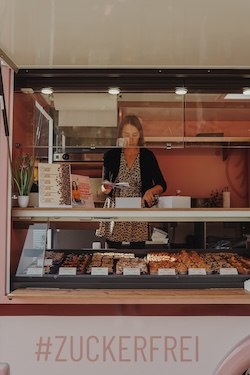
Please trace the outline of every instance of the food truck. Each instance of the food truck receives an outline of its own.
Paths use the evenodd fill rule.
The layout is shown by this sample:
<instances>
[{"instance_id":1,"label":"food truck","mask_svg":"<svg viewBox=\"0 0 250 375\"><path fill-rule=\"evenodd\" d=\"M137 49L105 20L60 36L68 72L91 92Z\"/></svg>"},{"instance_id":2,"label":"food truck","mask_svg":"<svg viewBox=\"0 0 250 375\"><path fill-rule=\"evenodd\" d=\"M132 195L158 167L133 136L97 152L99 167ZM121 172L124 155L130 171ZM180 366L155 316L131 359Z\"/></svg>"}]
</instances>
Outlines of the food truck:
<instances>
[{"instance_id":1,"label":"food truck","mask_svg":"<svg viewBox=\"0 0 250 375\"><path fill-rule=\"evenodd\" d=\"M242 375L250 368L249 346L250 306L250 249L249 180L250 156L249 152L250 96L241 92L248 87L250 70L242 66L214 70L200 67L171 68L150 66L150 59L141 67L134 64L98 66L98 59L104 59L105 52L98 43L96 54L87 55L96 62L80 68L69 63L65 69L63 54L59 66L27 66L8 39L1 41L6 49L1 49L0 124L1 183L0 188L1 241L0 254L0 375L11 375L49 372L82 374L142 372L147 375L153 371L175 374ZM103 208L105 197L101 192L103 156L107 150L123 146L117 139L117 127L120 120L131 112L142 119L146 145L155 154L168 185L167 189L153 208L135 207L129 197L124 206L110 209ZM109 249L104 239L95 235L101 221L149 222L151 237L144 249L130 249L126 241L119 250ZM20 204L14 177L15 162L25 155L32 158L32 187L26 208ZM100 14L88 4L91 17L104 20L115 6L129 8L128 2L112 2ZM15 0L12 17L9 2L5 2L5 17L14 22L13 15L23 14L24 9ZM41 15L57 10L45 4L43 9L36 3L27 1L32 17L40 9ZM82 189L78 201L73 199L71 188L74 180ZM120 89L115 95L107 93L110 87ZM179 95L175 90L186 87L188 91ZM41 88L50 88L53 92L42 94ZM66 47L68 41L62 38L60 48ZM4 21L4 31L12 31ZM77 60L77 50L75 46L73 58ZM81 5L75 4L78 14ZM40 40L36 48L43 48Z\"/></svg>"}]
</instances>

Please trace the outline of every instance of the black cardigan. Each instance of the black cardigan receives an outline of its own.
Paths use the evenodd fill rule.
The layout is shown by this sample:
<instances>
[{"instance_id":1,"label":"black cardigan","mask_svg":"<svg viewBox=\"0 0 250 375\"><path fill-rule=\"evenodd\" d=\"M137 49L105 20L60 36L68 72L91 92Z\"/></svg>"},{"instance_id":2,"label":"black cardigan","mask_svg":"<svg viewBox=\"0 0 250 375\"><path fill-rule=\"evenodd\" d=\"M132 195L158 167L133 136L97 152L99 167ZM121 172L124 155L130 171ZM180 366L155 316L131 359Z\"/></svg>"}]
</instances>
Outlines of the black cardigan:
<instances>
[{"instance_id":1,"label":"black cardigan","mask_svg":"<svg viewBox=\"0 0 250 375\"><path fill-rule=\"evenodd\" d=\"M141 191L142 197L146 191L156 185L162 186L163 192L166 190L167 186L166 182L159 167L157 160L153 152L145 148L140 148L140 162L141 178L142 186ZM116 149L112 149L108 151L104 154L104 160L102 180L108 180L114 183L119 171L121 153L122 149L118 148Z\"/></svg>"}]
</instances>

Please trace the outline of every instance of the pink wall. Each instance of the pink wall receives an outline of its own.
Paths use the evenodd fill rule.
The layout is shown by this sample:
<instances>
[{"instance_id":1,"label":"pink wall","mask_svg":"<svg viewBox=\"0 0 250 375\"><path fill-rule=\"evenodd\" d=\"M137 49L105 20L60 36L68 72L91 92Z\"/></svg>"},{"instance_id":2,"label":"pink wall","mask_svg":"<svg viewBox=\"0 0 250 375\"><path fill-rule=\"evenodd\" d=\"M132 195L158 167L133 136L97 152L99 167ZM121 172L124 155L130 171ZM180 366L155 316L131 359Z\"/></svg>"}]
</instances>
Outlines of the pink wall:
<instances>
[{"instance_id":1,"label":"pink wall","mask_svg":"<svg viewBox=\"0 0 250 375\"><path fill-rule=\"evenodd\" d=\"M226 160L223 160L223 152L222 148L193 148L181 148L169 150L157 148L158 149L152 149L156 156L168 185L168 188L164 195L176 195L176 190L180 189L182 195L187 195L196 198L208 198L213 190L222 191L227 186L231 194L231 208L248 207L248 174L248 166L250 163L250 151L247 149L225 149ZM101 177L101 164L99 168L91 169L78 168L74 165L74 173L85 175L92 177Z\"/></svg>"},{"instance_id":2,"label":"pink wall","mask_svg":"<svg viewBox=\"0 0 250 375\"><path fill-rule=\"evenodd\" d=\"M185 148L183 149L174 149L170 150L162 149L153 149L156 155L162 171L168 184L168 188L165 195L176 195L176 190L180 189L182 195L187 195L196 198L204 198L209 197L212 190L222 191L227 185L231 194L231 207L248 207L248 155L249 151L246 149L229 149L227 158L224 162L221 148Z\"/></svg>"}]
</instances>

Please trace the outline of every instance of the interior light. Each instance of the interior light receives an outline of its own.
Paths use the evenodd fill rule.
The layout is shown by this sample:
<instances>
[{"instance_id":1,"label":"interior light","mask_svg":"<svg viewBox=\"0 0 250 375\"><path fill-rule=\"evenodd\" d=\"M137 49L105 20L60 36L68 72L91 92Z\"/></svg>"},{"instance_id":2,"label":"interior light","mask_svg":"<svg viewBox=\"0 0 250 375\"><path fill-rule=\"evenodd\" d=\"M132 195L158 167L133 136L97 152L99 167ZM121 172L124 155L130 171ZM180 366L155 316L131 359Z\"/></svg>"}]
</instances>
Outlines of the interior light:
<instances>
[{"instance_id":1,"label":"interior light","mask_svg":"<svg viewBox=\"0 0 250 375\"><path fill-rule=\"evenodd\" d=\"M120 93L120 89L117 87L111 87L110 89L109 87L108 93L114 95L116 95Z\"/></svg>"},{"instance_id":2,"label":"interior light","mask_svg":"<svg viewBox=\"0 0 250 375\"><path fill-rule=\"evenodd\" d=\"M50 95L53 93L53 89L50 87L45 87L47 88L42 88L41 91L43 94Z\"/></svg>"},{"instance_id":3,"label":"interior light","mask_svg":"<svg viewBox=\"0 0 250 375\"><path fill-rule=\"evenodd\" d=\"M183 87L177 87L175 91L176 94L179 95L183 95L187 94L188 91L187 88Z\"/></svg>"},{"instance_id":4,"label":"interior light","mask_svg":"<svg viewBox=\"0 0 250 375\"><path fill-rule=\"evenodd\" d=\"M248 100L250 99L250 95L245 95L242 93L243 94L235 93L229 93L224 96L225 101L226 100Z\"/></svg>"},{"instance_id":5,"label":"interior light","mask_svg":"<svg viewBox=\"0 0 250 375\"><path fill-rule=\"evenodd\" d=\"M247 87L243 88L243 94L246 95L250 95L250 87Z\"/></svg>"}]
</instances>

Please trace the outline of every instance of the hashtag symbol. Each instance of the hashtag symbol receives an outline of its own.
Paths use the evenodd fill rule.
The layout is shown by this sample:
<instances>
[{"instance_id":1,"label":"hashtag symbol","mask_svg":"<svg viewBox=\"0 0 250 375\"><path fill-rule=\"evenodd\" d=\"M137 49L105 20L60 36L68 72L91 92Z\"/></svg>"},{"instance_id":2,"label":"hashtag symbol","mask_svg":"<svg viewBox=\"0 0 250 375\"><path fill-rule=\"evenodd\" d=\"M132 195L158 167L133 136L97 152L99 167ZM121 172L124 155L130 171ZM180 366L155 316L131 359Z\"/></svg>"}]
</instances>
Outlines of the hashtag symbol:
<instances>
[{"instance_id":1,"label":"hashtag symbol","mask_svg":"<svg viewBox=\"0 0 250 375\"><path fill-rule=\"evenodd\" d=\"M51 354L50 347L52 346L51 341L51 337L49 337L48 336L47 341L42 338L44 337L40 337L39 341L36 345L38 349L37 350L35 353L36 355L37 361L40 361L40 359L42 355L44 356L44 360L46 361L48 360L48 356Z\"/></svg>"}]
</instances>

